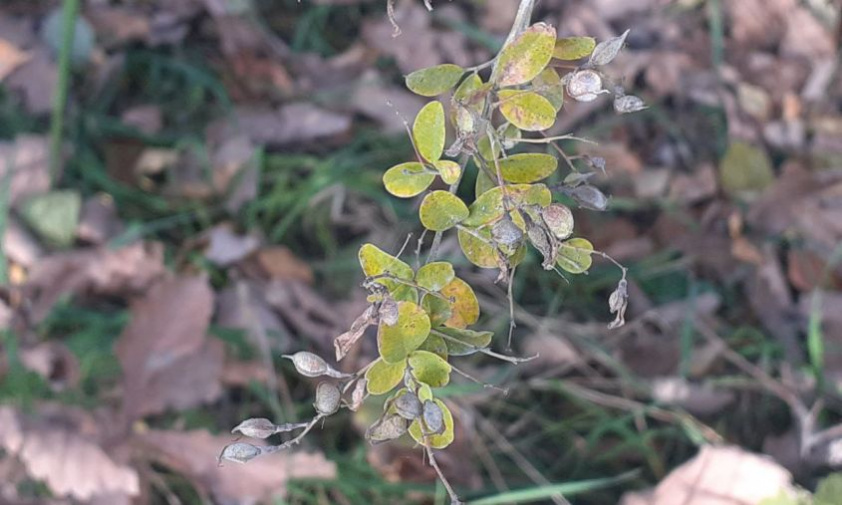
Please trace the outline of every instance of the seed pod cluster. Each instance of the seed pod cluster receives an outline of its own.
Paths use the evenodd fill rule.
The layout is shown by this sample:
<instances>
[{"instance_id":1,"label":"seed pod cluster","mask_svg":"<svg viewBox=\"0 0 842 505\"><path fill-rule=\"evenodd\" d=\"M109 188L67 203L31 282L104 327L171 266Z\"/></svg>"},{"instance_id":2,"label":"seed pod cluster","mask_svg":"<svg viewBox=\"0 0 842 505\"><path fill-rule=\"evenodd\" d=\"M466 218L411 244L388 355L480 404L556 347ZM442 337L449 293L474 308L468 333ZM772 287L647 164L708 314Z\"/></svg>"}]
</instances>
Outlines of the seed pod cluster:
<instances>
[{"instance_id":1,"label":"seed pod cluster","mask_svg":"<svg viewBox=\"0 0 842 505\"><path fill-rule=\"evenodd\" d=\"M396 399L394 405L396 413L407 420L413 420L422 415L422 406L421 402L415 393L407 391Z\"/></svg>"},{"instance_id":2,"label":"seed pod cluster","mask_svg":"<svg viewBox=\"0 0 842 505\"><path fill-rule=\"evenodd\" d=\"M428 400L423 403L423 421L427 431L427 433L439 435L443 433L445 429L444 416L440 407L434 402L434 401Z\"/></svg>"},{"instance_id":3,"label":"seed pod cluster","mask_svg":"<svg viewBox=\"0 0 842 505\"><path fill-rule=\"evenodd\" d=\"M339 408L341 401L341 392L335 384L328 382L322 382L317 385L314 407L321 416L329 416L336 412Z\"/></svg>"},{"instance_id":4,"label":"seed pod cluster","mask_svg":"<svg viewBox=\"0 0 842 505\"><path fill-rule=\"evenodd\" d=\"M517 248L521 243L523 239L523 232L512 220L508 215L503 215L505 216L493 224L491 231L493 239L497 244L513 250Z\"/></svg>"}]
</instances>

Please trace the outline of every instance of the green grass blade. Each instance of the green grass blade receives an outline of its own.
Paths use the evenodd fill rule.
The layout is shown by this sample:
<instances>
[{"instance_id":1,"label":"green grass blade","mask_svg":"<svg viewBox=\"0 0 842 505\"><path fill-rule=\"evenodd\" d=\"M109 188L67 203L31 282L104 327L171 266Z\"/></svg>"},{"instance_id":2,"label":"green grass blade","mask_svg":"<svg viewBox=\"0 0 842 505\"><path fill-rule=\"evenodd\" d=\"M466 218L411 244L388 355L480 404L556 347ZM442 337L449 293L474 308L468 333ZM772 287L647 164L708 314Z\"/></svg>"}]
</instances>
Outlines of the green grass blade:
<instances>
[{"instance_id":1,"label":"green grass blade","mask_svg":"<svg viewBox=\"0 0 842 505\"><path fill-rule=\"evenodd\" d=\"M515 491L511 491L469 502L470 505L497 505L523 503L528 503L547 499L555 495L571 496L613 486L631 479L637 475L638 471L632 471L614 477L599 479L594 479L547 486L541 486Z\"/></svg>"}]
</instances>

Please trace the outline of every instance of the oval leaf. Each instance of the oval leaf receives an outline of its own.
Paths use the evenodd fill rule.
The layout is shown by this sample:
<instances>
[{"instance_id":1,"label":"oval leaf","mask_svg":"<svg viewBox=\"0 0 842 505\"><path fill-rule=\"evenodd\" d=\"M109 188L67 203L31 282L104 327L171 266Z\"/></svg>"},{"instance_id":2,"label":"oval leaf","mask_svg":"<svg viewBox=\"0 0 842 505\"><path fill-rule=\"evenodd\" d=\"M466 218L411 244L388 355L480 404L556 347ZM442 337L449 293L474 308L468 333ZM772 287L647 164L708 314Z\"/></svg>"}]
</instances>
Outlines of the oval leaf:
<instances>
[{"instance_id":1,"label":"oval leaf","mask_svg":"<svg viewBox=\"0 0 842 505\"><path fill-rule=\"evenodd\" d=\"M407 88L419 95L429 97L435 96L443 93L455 86L464 73L463 69L457 65L451 64L443 64L419 70L408 74L405 79Z\"/></svg>"},{"instance_id":2,"label":"oval leaf","mask_svg":"<svg viewBox=\"0 0 842 505\"><path fill-rule=\"evenodd\" d=\"M448 384L450 379L451 367L447 361L437 354L427 351L415 351L409 356L408 365L411 368L413 376L419 381L432 387L442 387Z\"/></svg>"},{"instance_id":3,"label":"oval leaf","mask_svg":"<svg viewBox=\"0 0 842 505\"><path fill-rule=\"evenodd\" d=\"M529 131L538 131L545 130L551 127L555 121L556 109L548 99L534 92L514 90L501 90L498 94L500 102L499 110L505 118L514 125L522 130Z\"/></svg>"},{"instance_id":4,"label":"oval leaf","mask_svg":"<svg viewBox=\"0 0 842 505\"><path fill-rule=\"evenodd\" d=\"M559 249L557 259L557 264L566 271L573 274L578 274L586 272L592 264L592 260L591 253L594 249L590 241L583 238L574 238L562 243Z\"/></svg>"},{"instance_id":5,"label":"oval leaf","mask_svg":"<svg viewBox=\"0 0 842 505\"><path fill-rule=\"evenodd\" d=\"M513 155L499 161L500 169L503 177L507 182L518 183L531 183L539 181L549 176L557 169L558 163L557 159L551 155L543 153L522 153Z\"/></svg>"},{"instance_id":6,"label":"oval leaf","mask_svg":"<svg viewBox=\"0 0 842 505\"><path fill-rule=\"evenodd\" d=\"M395 196L403 198L407 198L415 196L426 190L432 183L435 178L434 174L428 172L421 163L415 162L408 162L396 165L392 167L384 173L383 178L384 185L388 192Z\"/></svg>"},{"instance_id":7,"label":"oval leaf","mask_svg":"<svg viewBox=\"0 0 842 505\"><path fill-rule=\"evenodd\" d=\"M464 356L476 353L478 350L483 349L489 346L493 336L493 332L485 331L480 332L466 329L442 327L437 330L446 336L442 338L446 346L448 354L454 356Z\"/></svg>"},{"instance_id":8,"label":"oval leaf","mask_svg":"<svg viewBox=\"0 0 842 505\"><path fill-rule=\"evenodd\" d=\"M464 328L474 323L478 320L480 311L478 301L472 288L464 281L464 280L455 278L441 290L441 294L451 299L451 316L444 324L447 326L457 328Z\"/></svg>"},{"instance_id":9,"label":"oval leaf","mask_svg":"<svg viewBox=\"0 0 842 505\"><path fill-rule=\"evenodd\" d=\"M428 351L439 356L445 360L448 358L448 348L444 340L441 336L431 333L425 341L419 348L418 351Z\"/></svg>"},{"instance_id":10,"label":"oval leaf","mask_svg":"<svg viewBox=\"0 0 842 505\"><path fill-rule=\"evenodd\" d=\"M435 399L434 401L442 411L445 429L442 434L430 434L426 436L426 442L423 432L420 419L413 421L409 429L409 433L417 443L437 449L444 449L454 441L454 427L453 418L451 412L441 400Z\"/></svg>"},{"instance_id":11,"label":"oval leaf","mask_svg":"<svg viewBox=\"0 0 842 505\"><path fill-rule=\"evenodd\" d=\"M546 68L532 81L532 87L534 91L548 100L557 112L561 109L564 101L564 85L561 79L553 68Z\"/></svg>"},{"instance_id":12,"label":"oval leaf","mask_svg":"<svg viewBox=\"0 0 842 505\"><path fill-rule=\"evenodd\" d=\"M439 173L443 181L447 184L454 184L459 181L462 172L462 168L457 162L449 160L439 160L434 162L434 166Z\"/></svg>"},{"instance_id":13,"label":"oval leaf","mask_svg":"<svg viewBox=\"0 0 842 505\"><path fill-rule=\"evenodd\" d=\"M366 371L365 377L367 381L368 392L372 395L380 395L389 392L401 382L403 378L406 365L406 360L402 360L396 363L389 363L380 358Z\"/></svg>"},{"instance_id":14,"label":"oval leaf","mask_svg":"<svg viewBox=\"0 0 842 505\"><path fill-rule=\"evenodd\" d=\"M360 249L358 255L362 269L366 276L370 277L388 273L394 277L406 280L412 280L414 275L412 268L404 262L380 249L372 244L364 244ZM391 291L406 285L392 280L383 278L376 281Z\"/></svg>"},{"instance_id":15,"label":"oval leaf","mask_svg":"<svg viewBox=\"0 0 842 505\"><path fill-rule=\"evenodd\" d=\"M440 191L434 191L426 195L419 208L419 216L422 223L427 229L434 231L443 231L451 228L469 216L469 210L463 201L454 195L446 191L438 190Z\"/></svg>"},{"instance_id":16,"label":"oval leaf","mask_svg":"<svg viewBox=\"0 0 842 505\"><path fill-rule=\"evenodd\" d=\"M581 59L591 54L596 46L596 40L592 37L570 37L558 39L555 43L553 57L557 59L569 61Z\"/></svg>"},{"instance_id":17,"label":"oval leaf","mask_svg":"<svg viewBox=\"0 0 842 505\"><path fill-rule=\"evenodd\" d=\"M504 87L522 84L530 81L546 67L553 55L556 37L556 32L555 28L544 23L536 23L528 28L503 49L500 53L496 67L497 73L495 80L499 87Z\"/></svg>"},{"instance_id":18,"label":"oval leaf","mask_svg":"<svg viewBox=\"0 0 842 505\"><path fill-rule=\"evenodd\" d=\"M435 292L440 290L455 278L455 273L452 264L445 262L432 262L421 267L416 274L416 283L427 290Z\"/></svg>"},{"instance_id":19,"label":"oval leaf","mask_svg":"<svg viewBox=\"0 0 842 505\"><path fill-rule=\"evenodd\" d=\"M505 209L503 203L502 190L498 187L494 187L477 198L470 207L470 215L461 224L470 227L478 227L489 223L501 217ZM506 193L511 199L511 204L515 206L526 205L538 205L542 207L548 206L552 199L552 194L544 184L516 184L506 186Z\"/></svg>"},{"instance_id":20,"label":"oval leaf","mask_svg":"<svg viewBox=\"0 0 842 505\"><path fill-rule=\"evenodd\" d=\"M422 344L429 334L431 326L429 318L424 310L415 303L405 302L398 302L398 321L393 325L388 325L382 322L379 326L377 339L380 355L387 363L397 363L405 359L408 355Z\"/></svg>"},{"instance_id":21,"label":"oval leaf","mask_svg":"<svg viewBox=\"0 0 842 505\"><path fill-rule=\"evenodd\" d=\"M415 119L412 130L412 134L415 145L420 155L427 161L432 163L438 161L441 157L444 149L445 139L445 117L443 105L438 101L432 101L423 107L419 112Z\"/></svg>"}]
</instances>

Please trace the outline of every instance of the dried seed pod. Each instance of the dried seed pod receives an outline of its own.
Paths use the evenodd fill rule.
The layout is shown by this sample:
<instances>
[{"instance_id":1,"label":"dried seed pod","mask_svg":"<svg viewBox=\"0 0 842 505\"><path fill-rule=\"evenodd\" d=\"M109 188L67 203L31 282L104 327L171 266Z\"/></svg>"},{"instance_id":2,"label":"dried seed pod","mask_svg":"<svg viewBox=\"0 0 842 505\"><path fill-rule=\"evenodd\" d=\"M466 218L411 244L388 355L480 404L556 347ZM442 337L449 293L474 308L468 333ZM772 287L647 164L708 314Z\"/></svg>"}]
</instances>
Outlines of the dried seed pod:
<instances>
[{"instance_id":1,"label":"dried seed pod","mask_svg":"<svg viewBox=\"0 0 842 505\"><path fill-rule=\"evenodd\" d=\"M588 69L575 72L572 74L567 82L567 91L570 96L577 101L582 102L590 102L595 100L599 94L606 92L602 87L602 78L600 74L593 70Z\"/></svg>"},{"instance_id":2,"label":"dried seed pod","mask_svg":"<svg viewBox=\"0 0 842 505\"><path fill-rule=\"evenodd\" d=\"M428 400L423 403L423 421L428 434L440 434L444 432L445 428L443 412L439 406L434 401Z\"/></svg>"},{"instance_id":3,"label":"dried seed pod","mask_svg":"<svg viewBox=\"0 0 842 505\"><path fill-rule=\"evenodd\" d=\"M589 59L589 65L599 66L608 64L614 59L622 48L629 33L627 29L624 33L619 36L600 42L594 49Z\"/></svg>"},{"instance_id":4,"label":"dried seed pod","mask_svg":"<svg viewBox=\"0 0 842 505\"><path fill-rule=\"evenodd\" d=\"M276 433L275 429L276 425L269 420L264 418L253 418L244 421L231 430L232 434L238 432L247 437L254 438L264 439Z\"/></svg>"},{"instance_id":5,"label":"dried seed pod","mask_svg":"<svg viewBox=\"0 0 842 505\"><path fill-rule=\"evenodd\" d=\"M306 377L314 377L327 376L335 378L349 378L353 374L346 374L338 371L329 366L322 358L312 353L304 351L300 351L292 355L283 355L284 358L290 359L293 363L298 373Z\"/></svg>"},{"instance_id":6,"label":"dried seed pod","mask_svg":"<svg viewBox=\"0 0 842 505\"><path fill-rule=\"evenodd\" d=\"M523 232L507 215L493 224L492 229L492 239L498 244L506 247L507 248L515 249L519 246L523 239Z\"/></svg>"},{"instance_id":7,"label":"dried seed pod","mask_svg":"<svg viewBox=\"0 0 842 505\"><path fill-rule=\"evenodd\" d=\"M407 392L397 398L394 404L397 414L408 420L413 420L422 415L422 406L421 402L415 394L411 392Z\"/></svg>"},{"instance_id":8,"label":"dried seed pod","mask_svg":"<svg viewBox=\"0 0 842 505\"><path fill-rule=\"evenodd\" d=\"M339 409L341 398L341 393L339 389L335 384L328 382L322 382L317 385L314 406L318 413L323 416L328 416L333 414Z\"/></svg>"},{"instance_id":9,"label":"dried seed pod","mask_svg":"<svg viewBox=\"0 0 842 505\"><path fill-rule=\"evenodd\" d=\"M625 324L624 317L628 302L627 280L624 278L619 281L617 288L612 293L609 298L609 307L612 314L616 314L615 320L609 324L608 328L611 329L617 328Z\"/></svg>"},{"instance_id":10,"label":"dried seed pod","mask_svg":"<svg viewBox=\"0 0 842 505\"><path fill-rule=\"evenodd\" d=\"M563 204L553 203L541 210L541 216L548 230L558 239L564 239L570 236L573 232L574 222L571 210Z\"/></svg>"},{"instance_id":11,"label":"dried seed pod","mask_svg":"<svg viewBox=\"0 0 842 505\"><path fill-rule=\"evenodd\" d=\"M360 407L366 396L367 387L368 381L364 377L357 380L352 391L351 396L351 400L347 405L349 409L353 411L357 411Z\"/></svg>"},{"instance_id":12,"label":"dried seed pod","mask_svg":"<svg viewBox=\"0 0 842 505\"><path fill-rule=\"evenodd\" d=\"M527 233L530 243L541 253L544 258L542 265L547 270L551 269L555 261L557 247L548 232L528 218L527 221Z\"/></svg>"},{"instance_id":13,"label":"dried seed pod","mask_svg":"<svg viewBox=\"0 0 842 505\"><path fill-rule=\"evenodd\" d=\"M407 430L407 421L399 415L392 415L381 419L374 423L366 432L365 437L373 444L375 444L396 439L403 435Z\"/></svg>"},{"instance_id":14,"label":"dried seed pod","mask_svg":"<svg viewBox=\"0 0 842 505\"><path fill-rule=\"evenodd\" d=\"M631 95L616 96L613 105L615 110L618 114L625 114L640 111L646 109L647 107L645 103L641 98Z\"/></svg>"},{"instance_id":15,"label":"dried seed pod","mask_svg":"<svg viewBox=\"0 0 842 505\"><path fill-rule=\"evenodd\" d=\"M219 461L225 460L240 463L245 463L261 455L262 449L251 444L240 442L230 444L225 447L219 457Z\"/></svg>"},{"instance_id":16,"label":"dried seed pod","mask_svg":"<svg viewBox=\"0 0 842 505\"><path fill-rule=\"evenodd\" d=\"M378 313L381 321L387 325L392 326L397 323L399 316L399 311L397 302L392 298L387 296L380 304Z\"/></svg>"},{"instance_id":17,"label":"dried seed pod","mask_svg":"<svg viewBox=\"0 0 842 505\"><path fill-rule=\"evenodd\" d=\"M584 184L571 189L568 193L577 203L581 207L593 210L602 211L606 210L608 203L608 197L597 188L588 184Z\"/></svg>"}]
</instances>

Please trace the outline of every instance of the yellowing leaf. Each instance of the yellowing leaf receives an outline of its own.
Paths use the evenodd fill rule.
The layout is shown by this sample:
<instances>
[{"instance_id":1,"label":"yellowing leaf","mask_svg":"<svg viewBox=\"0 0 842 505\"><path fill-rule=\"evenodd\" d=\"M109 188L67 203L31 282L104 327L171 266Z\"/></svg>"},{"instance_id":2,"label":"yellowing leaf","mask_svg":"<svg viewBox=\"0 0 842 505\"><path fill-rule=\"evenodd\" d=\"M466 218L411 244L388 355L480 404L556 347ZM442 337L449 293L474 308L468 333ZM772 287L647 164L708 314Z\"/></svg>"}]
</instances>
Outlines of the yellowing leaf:
<instances>
[{"instance_id":1,"label":"yellowing leaf","mask_svg":"<svg viewBox=\"0 0 842 505\"><path fill-rule=\"evenodd\" d=\"M428 172L422 164L418 162L407 162L393 166L383 174L383 183L388 192L397 197L407 198L415 196L421 193L429 187L435 178L434 174Z\"/></svg>"},{"instance_id":2,"label":"yellowing leaf","mask_svg":"<svg viewBox=\"0 0 842 505\"><path fill-rule=\"evenodd\" d=\"M450 364L440 356L434 353L427 351L415 351L408 357L408 364L414 377L419 381L432 387L443 387L449 383L451 368Z\"/></svg>"},{"instance_id":3,"label":"yellowing leaf","mask_svg":"<svg viewBox=\"0 0 842 505\"><path fill-rule=\"evenodd\" d=\"M447 184L453 184L459 181L462 170L460 165L456 162L449 160L439 160L433 163L439 173L443 181Z\"/></svg>"},{"instance_id":4,"label":"yellowing leaf","mask_svg":"<svg viewBox=\"0 0 842 505\"><path fill-rule=\"evenodd\" d=\"M521 153L512 155L499 161L500 169L504 180L514 183L530 183L539 181L549 176L556 170L558 163L557 159L552 155L541 153Z\"/></svg>"},{"instance_id":5,"label":"yellowing leaf","mask_svg":"<svg viewBox=\"0 0 842 505\"><path fill-rule=\"evenodd\" d=\"M416 148L421 156L428 162L435 162L440 159L444 149L445 139L445 118L443 105L438 101L432 101L423 107L416 117L412 129L412 133Z\"/></svg>"},{"instance_id":6,"label":"yellowing leaf","mask_svg":"<svg viewBox=\"0 0 842 505\"><path fill-rule=\"evenodd\" d=\"M397 278L407 280L412 280L414 275L412 268L404 262L371 244L364 244L360 249L358 255L362 269L366 276L370 277L388 273ZM393 280L384 278L376 281L392 291L403 284Z\"/></svg>"},{"instance_id":7,"label":"yellowing leaf","mask_svg":"<svg viewBox=\"0 0 842 505\"><path fill-rule=\"evenodd\" d=\"M566 271L573 274L578 274L586 272L592 264L591 252L594 250L592 243L583 238L574 238L562 243L559 249L557 260L557 264Z\"/></svg>"},{"instance_id":8,"label":"yellowing leaf","mask_svg":"<svg viewBox=\"0 0 842 505\"><path fill-rule=\"evenodd\" d=\"M504 209L502 188L494 187L477 198L470 207L470 215L461 223L469 227L477 227L490 223L503 215ZM515 184L506 186L506 193L511 200L511 205L516 206L527 204L533 205L546 206L552 201L552 194L544 184Z\"/></svg>"},{"instance_id":9,"label":"yellowing leaf","mask_svg":"<svg viewBox=\"0 0 842 505\"><path fill-rule=\"evenodd\" d=\"M432 262L421 267L416 274L416 283L427 290L435 292L440 290L454 279L455 273L452 265L447 262Z\"/></svg>"},{"instance_id":10,"label":"yellowing leaf","mask_svg":"<svg viewBox=\"0 0 842 505\"><path fill-rule=\"evenodd\" d=\"M522 84L530 81L546 67L552 57L555 45L556 31L553 27L544 23L536 23L527 29L501 51L497 64L495 80L499 87L504 87Z\"/></svg>"},{"instance_id":11,"label":"yellowing leaf","mask_svg":"<svg viewBox=\"0 0 842 505\"><path fill-rule=\"evenodd\" d=\"M720 164L720 177L723 188L730 193L736 193L757 192L765 188L774 181L774 173L769 158L763 150L743 142L734 142L730 146Z\"/></svg>"},{"instance_id":12,"label":"yellowing leaf","mask_svg":"<svg viewBox=\"0 0 842 505\"><path fill-rule=\"evenodd\" d=\"M532 85L533 91L544 97L553 105L554 109L558 112L562 106L564 101L564 86L561 79L558 74L554 69L548 67L544 70L533 80Z\"/></svg>"},{"instance_id":13,"label":"yellowing leaf","mask_svg":"<svg viewBox=\"0 0 842 505\"><path fill-rule=\"evenodd\" d=\"M482 332L466 329L443 327L436 330L446 335L443 339L449 355L456 356L463 356L473 354L479 350L489 346L494 333L487 331Z\"/></svg>"},{"instance_id":14,"label":"yellowing leaf","mask_svg":"<svg viewBox=\"0 0 842 505\"><path fill-rule=\"evenodd\" d=\"M469 211L464 202L454 195L446 191L438 191L434 191L426 195L419 208L419 216L422 223L427 229L434 231L443 231L451 228L469 216Z\"/></svg>"},{"instance_id":15,"label":"yellowing leaf","mask_svg":"<svg viewBox=\"0 0 842 505\"><path fill-rule=\"evenodd\" d=\"M419 95L429 97L435 96L443 93L455 86L464 73L463 69L457 65L451 64L443 64L419 70L408 74L405 79L407 88Z\"/></svg>"},{"instance_id":16,"label":"yellowing leaf","mask_svg":"<svg viewBox=\"0 0 842 505\"><path fill-rule=\"evenodd\" d=\"M480 311L478 301L472 288L464 281L464 280L455 278L441 290L441 294L451 299L451 316L444 324L451 327L458 328L464 328L475 323L478 320Z\"/></svg>"},{"instance_id":17,"label":"yellowing leaf","mask_svg":"<svg viewBox=\"0 0 842 505\"><path fill-rule=\"evenodd\" d=\"M553 53L553 57L562 60L570 61L580 59L590 55L596 46L596 40L592 37L570 37L558 39L555 43L555 47Z\"/></svg>"},{"instance_id":18,"label":"yellowing leaf","mask_svg":"<svg viewBox=\"0 0 842 505\"><path fill-rule=\"evenodd\" d=\"M422 301L422 307L430 318L432 327L437 327L445 323L450 318L452 313L450 303L437 296L428 294L423 296Z\"/></svg>"},{"instance_id":19,"label":"yellowing leaf","mask_svg":"<svg viewBox=\"0 0 842 505\"><path fill-rule=\"evenodd\" d=\"M421 421L417 419L410 424L409 432L413 439L420 444L437 449L442 449L451 444L454 439L454 427L453 418L451 412L441 400L435 399L434 401L442 411L445 428L443 434L428 434L425 439L421 425Z\"/></svg>"},{"instance_id":20,"label":"yellowing leaf","mask_svg":"<svg viewBox=\"0 0 842 505\"><path fill-rule=\"evenodd\" d=\"M423 343L430 331L430 319L421 307L412 302L398 302L398 321L393 325L388 325L383 322L379 326L377 339L380 355L387 363L396 363L403 360Z\"/></svg>"},{"instance_id":21,"label":"yellowing leaf","mask_svg":"<svg viewBox=\"0 0 842 505\"><path fill-rule=\"evenodd\" d=\"M477 176L475 184L475 195L479 196L490 190L496 186L495 181L490 178L482 169L477 172Z\"/></svg>"},{"instance_id":22,"label":"yellowing leaf","mask_svg":"<svg viewBox=\"0 0 842 505\"><path fill-rule=\"evenodd\" d=\"M448 349L444 340L441 336L431 333L425 341L419 348L418 351L428 351L441 357L446 360L448 356Z\"/></svg>"},{"instance_id":23,"label":"yellowing leaf","mask_svg":"<svg viewBox=\"0 0 842 505\"><path fill-rule=\"evenodd\" d=\"M545 130L551 127L555 120L556 110L551 102L546 98L534 92L515 90L501 90L498 94L500 101L499 109L503 116L510 122L521 130L530 131L538 131Z\"/></svg>"},{"instance_id":24,"label":"yellowing leaf","mask_svg":"<svg viewBox=\"0 0 842 505\"><path fill-rule=\"evenodd\" d=\"M458 240L463 253L470 262L477 266L484 268L497 268L497 252L492 246L476 237L470 233L460 229L457 233ZM489 228L474 229L473 232L490 241L491 239L491 232Z\"/></svg>"},{"instance_id":25,"label":"yellowing leaf","mask_svg":"<svg viewBox=\"0 0 842 505\"><path fill-rule=\"evenodd\" d=\"M402 360L396 363L388 363L379 357L367 371L366 374L368 392L373 395L379 395L384 394L390 391L402 381L406 367L406 360Z\"/></svg>"}]
</instances>

